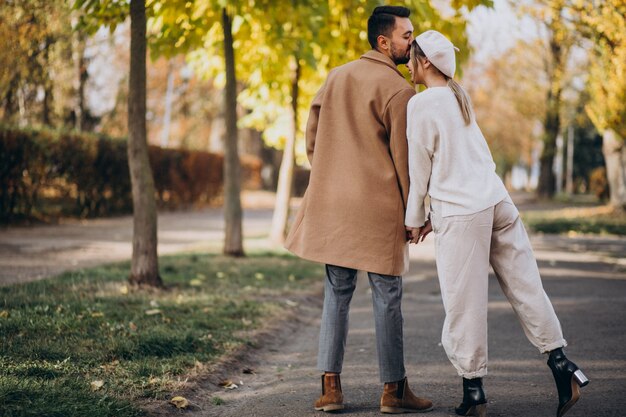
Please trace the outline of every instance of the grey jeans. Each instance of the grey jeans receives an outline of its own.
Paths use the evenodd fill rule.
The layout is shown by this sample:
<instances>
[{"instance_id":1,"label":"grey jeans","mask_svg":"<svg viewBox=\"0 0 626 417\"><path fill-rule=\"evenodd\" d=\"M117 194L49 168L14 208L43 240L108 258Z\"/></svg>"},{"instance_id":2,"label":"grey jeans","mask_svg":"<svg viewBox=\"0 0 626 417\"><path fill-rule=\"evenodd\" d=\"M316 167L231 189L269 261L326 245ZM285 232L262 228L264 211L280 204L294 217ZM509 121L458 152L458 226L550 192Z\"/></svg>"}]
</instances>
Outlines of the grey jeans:
<instances>
[{"instance_id":1,"label":"grey jeans","mask_svg":"<svg viewBox=\"0 0 626 417\"><path fill-rule=\"evenodd\" d=\"M382 383L399 381L405 377L403 349L403 319L401 309L402 287L402 280L400 276L384 275L368 272L372 295L375 323L380 379ZM348 317L350 302L356 286L357 270L331 265L326 265L326 274L324 303L320 333L318 357L318 367L319 371L341 373L348 330Z\"/></svg>"}]
</instances>

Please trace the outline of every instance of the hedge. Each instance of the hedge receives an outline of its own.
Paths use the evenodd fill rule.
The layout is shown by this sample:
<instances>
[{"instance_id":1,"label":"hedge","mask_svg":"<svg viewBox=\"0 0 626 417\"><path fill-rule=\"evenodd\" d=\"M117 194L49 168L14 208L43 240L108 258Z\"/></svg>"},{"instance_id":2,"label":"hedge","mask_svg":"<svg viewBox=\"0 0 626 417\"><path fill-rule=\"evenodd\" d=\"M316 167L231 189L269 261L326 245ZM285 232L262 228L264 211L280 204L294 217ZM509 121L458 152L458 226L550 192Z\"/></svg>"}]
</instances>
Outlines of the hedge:
<instances>
[{"instance_id":1,"label":"hedge","mask_svg":"<svg viewBox=\"0 0 626 417\"><path fill-rule=\"evenodd\" d=\"M47 220L58 217L92 217L132 213L132 200L127 158L126 140L99 135L73 132L15 128L0 125L0 223L36 219ZM160 208L173 209L207 205L214 201L221 193L223 182L223 155L205 152L149 146L149 155L155 182L157 203ZM247 157L242 159L242 177L245 188L259 188L261 184L261 162L257 158Z\"/></svg>"}]
</instances>

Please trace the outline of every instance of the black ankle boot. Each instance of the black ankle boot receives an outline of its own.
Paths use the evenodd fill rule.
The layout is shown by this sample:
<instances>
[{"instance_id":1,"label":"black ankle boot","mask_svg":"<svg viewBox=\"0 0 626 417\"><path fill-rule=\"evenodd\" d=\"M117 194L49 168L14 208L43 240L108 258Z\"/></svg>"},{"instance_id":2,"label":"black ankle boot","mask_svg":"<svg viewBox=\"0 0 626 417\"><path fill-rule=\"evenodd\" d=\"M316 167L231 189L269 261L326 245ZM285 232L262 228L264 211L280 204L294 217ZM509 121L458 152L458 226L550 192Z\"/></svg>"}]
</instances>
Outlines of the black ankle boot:
<instances>
[{"instance_id":1,"label":"black ankle boot","mask_svg":"<svg viewBox=\"0 0 626 417\"><path fill-rule=\"evenodd\" d=\"M467 416L486 417L486 405L487 401L485 395L482 384L482 378L467 379L463 377L463 402L455 409L456 415Z\"/></svg>"},{"instance_id":2,"label":"black ankle boot","mask_svg":"<svg viewBox=\"0 0 626 417\"><path fill-rule=\"evenodd\" d=\"M580 391L579 387L583 387L587 385L589 381L580 369L572 362L567 359L567 358L560 347L550 352L547 364L551 368L556 384L559 398L559 402L557 410L557 417L562 417L576 402L580 396Z\"/></svg>"}]
</instances>

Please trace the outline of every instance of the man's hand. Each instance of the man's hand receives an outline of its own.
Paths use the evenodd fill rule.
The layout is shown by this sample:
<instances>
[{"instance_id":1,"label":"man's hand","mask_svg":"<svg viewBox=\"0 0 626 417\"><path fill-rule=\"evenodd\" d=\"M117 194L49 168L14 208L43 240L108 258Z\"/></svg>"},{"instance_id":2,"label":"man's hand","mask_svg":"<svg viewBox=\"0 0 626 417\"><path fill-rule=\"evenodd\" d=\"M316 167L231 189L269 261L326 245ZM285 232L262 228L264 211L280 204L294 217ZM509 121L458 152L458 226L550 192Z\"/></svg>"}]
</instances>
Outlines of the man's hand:
<instances>
[{"instance_id":1,"label":"man's hand","mask_svg":"<svg viewBox=\"0 0 626 417\"><path fill-rule=\"evenodd\" d=\"M430 220L428 220L423 227L418 228L408 227L410 226L405 226L407 237L407 242L412 243L418 244L419 242L423 242L426 236L432 232L432 226Z\"/></svg>"},{"instance_id":2,"label":"man's hand","mask_svg":"<svg viewBox=\"0 0 626 417\"><path fill-rule=\"evenodd\" d=\"M410 242L411 243L415 243L414 240L415 238L416 240L419 234L419 228L415 228L407 226L405 226L406 234L406 240Z\"/></svg>"}]
</instances>

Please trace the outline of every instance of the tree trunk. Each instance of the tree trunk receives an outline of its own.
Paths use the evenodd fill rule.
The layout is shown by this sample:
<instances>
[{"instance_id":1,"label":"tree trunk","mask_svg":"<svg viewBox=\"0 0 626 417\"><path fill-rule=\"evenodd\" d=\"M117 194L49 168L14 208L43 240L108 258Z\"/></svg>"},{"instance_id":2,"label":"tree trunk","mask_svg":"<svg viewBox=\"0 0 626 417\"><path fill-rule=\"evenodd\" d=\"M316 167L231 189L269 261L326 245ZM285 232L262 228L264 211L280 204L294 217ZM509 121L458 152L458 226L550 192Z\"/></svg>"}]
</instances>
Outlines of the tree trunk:
<instances>
[{"instance_id":1,"label":"tree trunk","mask_svg":"<svg viewBox=\"0 0 626 417\"><path fill-rule=\"evenodd\" d=\"M161 147L169 147L169 142L171 126L171 119L173 98L174 82L174 66L173 59L168 60L167 73L167 81L165 101L165 107L163 119L163 126L161 134Z\"/></svg>"},{"instance_id":2,"label":"tree trunk","mask_svg":"<svg viewBox=\"0 0 626 417\"><path fill-rule=\"evenodd\" d=\"M52 87L52 83L50 79L49 69L50 67L49 50L53 42L51 41L50 37L47 37L44 44L44 49L43 53L44 61L44 66L43 70L44 74L43 79L43 89L44 93L42 107L42 123L47 126L51 126L51 119L50 115L51 111L51 105L53 98Z\"/></svg>"},{"instance_id":3,"label":"tree trunk","mask_svg":"<svg viewBox=\"0 0 626 417\"><path fill-rule=\"evenodd\" d=\"M300 78L301 70L298 57L295 57L296 65L292 85L292 120L293 124L291 133L287 138L280 167L274 212L273 215L270 237L271 243L278 246L283 244L287 228L290 203L293 186L293 181L295 158L295 145L298 128L298 111L297 113L299 92L298 83Z\"/></svg>"},{"instance_id":4,"label":"tree trunk","mask_svg":"<svg viewBox=\"0 0 626 417\"><path fill-rule=\"evenodd\" d=\"M550 82L550 87L548 92L546 116L544 122L544 128L543 149L540 158L540 175L538 181L537 193L540 198L552 198L555 193L555 186L556 179L554 174L553 167L556 150L557 137L560 131L560 116L562 81L562 75L564 70L566 49L556 40L554 30L552 30L550 42L550 51L552 63L552 67L548 75Z\"/></svg>"},{"instance_id":5,"label":"tree trunk","mask_svg":"<svg viewBox=\"0 0 626 417\"><path fill-rule=\"evenodd\" d=\"M242 230L242 212L240 196L241 181L240 166L238 151L237 108L237 91L232 31L232 21L226 9L222 8L222 21L224 36L224 50L226 74L226 82L224 99L225 107L226 134L224 150L224 205L225 227L225 237L223 253L229 256L244 256Z\"/></svg>"},{"instance_id":6,"label":"tree trunk","mask_svg":"<svg viewBox=\"0 0 626 417\"><path fill-rule=\"evenodd\" d=\"M154 183L148 153L146 129L146 19L145 0L131 0L130 6L131 28L130 65L128 108L128 160L132 187L133 207L133 250L130 276L129 281L133 284L155 286L163 286L158 271L157 242L157 216Z\"/></svg>"},{"instance_id":7,"label":"tree trunk","mask_svg":"<svg viewBox=\"0 0 626 417\"><path fill-rule=\"evenodd\" d=\"M74 76L74 104L73 108L74 118L74 128L78 131L82 131L85 127L84 122L86 114L85 105L86 105L85 96L85 86L88 76L87 69L87 65L85 57L85 52L86 46L85 35L80 31L76 31L73 36L72 41L72 51L75 71Z\"/></svg>"},{"instance_id":8,"label":"tree trunk","mask_svg":"<svg viewBox=\"0 0 626 417\"><path fill-rule=\"evenodd\" d=\"M605 162L610 194L610 205L616 209L622 210L626 210L626 148L624 138L620 138L616 132L611 129L607 129L603 134L603 146L602 146Z\"/></svg>"}]
</instances>

